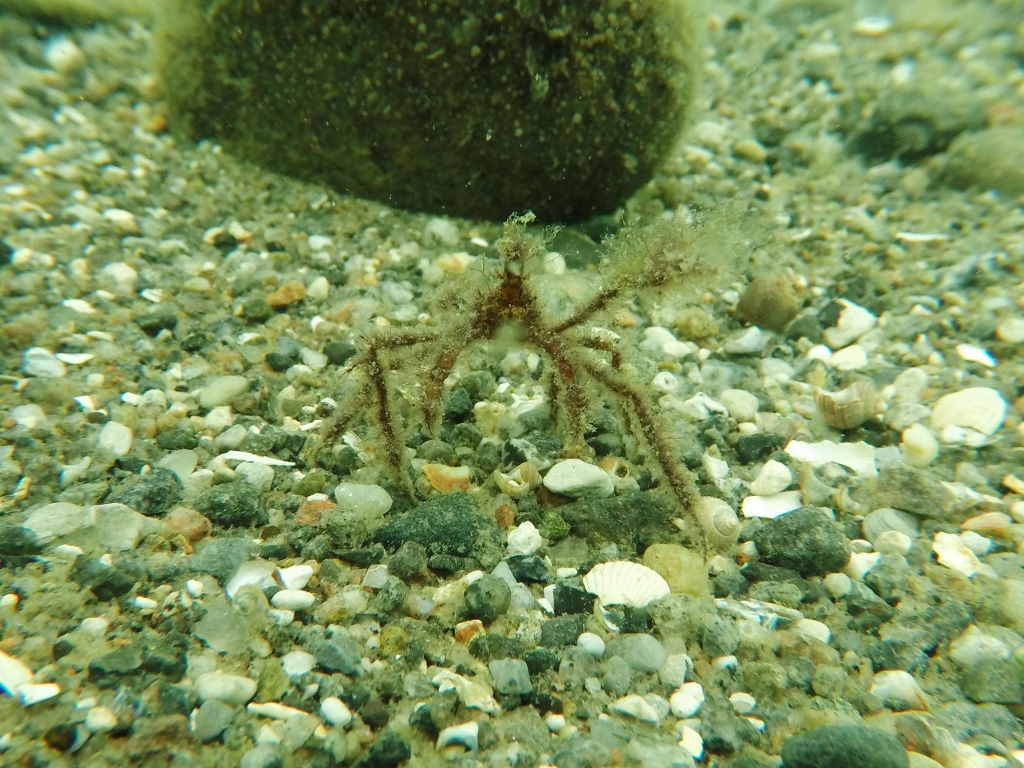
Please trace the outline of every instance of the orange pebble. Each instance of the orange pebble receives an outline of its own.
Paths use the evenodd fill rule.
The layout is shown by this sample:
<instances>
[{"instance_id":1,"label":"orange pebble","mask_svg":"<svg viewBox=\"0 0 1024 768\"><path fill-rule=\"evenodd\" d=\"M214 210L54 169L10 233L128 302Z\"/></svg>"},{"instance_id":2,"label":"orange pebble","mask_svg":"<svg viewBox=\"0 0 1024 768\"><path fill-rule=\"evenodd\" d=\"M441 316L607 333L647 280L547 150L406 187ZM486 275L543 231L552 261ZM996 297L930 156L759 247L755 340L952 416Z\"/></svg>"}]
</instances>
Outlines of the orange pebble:
<instances>
[{"instance_id":1,"label":"orange pebble","mask_svg":"<svg viewBox=\"0 0 1024 768\"><path fill-rule=\"evenodd\" d=\"M471 639L477 634L483 630L483 623L478 618L457 623L455 627L455 639L461 644L468 644Z\"/></svg>"},{"instance_id":2,"label":"orange pebble","mask_svg":"<svg viewBox=\"0 0 1024 768\"><path fill-rule=\"evenodd\" d=\"M335 506L335 503L329 500L315 500L311 501L307 500L302 503L298 509L296 514L295 521L296 525L317 525L322 514Z\"/></svg>"},{"instance_id":3,"label":"orange pebble","mask_svg":"<svg viewBox=\"0 0 1024 768\"><path fill-rule=\"evenodd\" d=\"M495 520L500 527L507 529L513 524L515 515L515 509L509 505L505 504L495 509L494 514Z\"/></svg>"},{"instance_id":4,"label":"orange pebble","mask_svg":"<svg viewBox=\"0 0 1024 768\"><path fill-rule=\"evenodd\" d=\"M286 283L266 297L267 302L274 310L280 310L305 298L306 292L302 283L293 280Z\"/></svg>"}]
</instances>

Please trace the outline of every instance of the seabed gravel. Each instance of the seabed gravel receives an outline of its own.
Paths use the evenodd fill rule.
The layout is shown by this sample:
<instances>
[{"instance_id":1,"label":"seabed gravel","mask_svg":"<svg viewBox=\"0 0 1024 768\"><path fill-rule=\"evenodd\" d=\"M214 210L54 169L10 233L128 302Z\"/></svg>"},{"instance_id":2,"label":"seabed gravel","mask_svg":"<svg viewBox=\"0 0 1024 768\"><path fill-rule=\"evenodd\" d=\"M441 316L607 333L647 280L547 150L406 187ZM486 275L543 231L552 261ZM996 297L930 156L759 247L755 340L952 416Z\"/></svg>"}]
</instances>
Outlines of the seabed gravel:
<instances>
[{"instance_id":1,"label":"seabed gravel","mask_svg":"<svg viewBox=\"0 0 1024 768\"><path fill-rule=\"evenodd\" d=\"M501 225L406 213L263 172L206 143L180 146L169 136L149 62L150 30L130 18L65 29L0 13L0 660L0 762L9 765L459 765L576 767L614 765L820 766L1009 767L1024 761L1024 426L1024 278L1022 20L1011 3L902 3L872 18L830 3L730 3L710 16L702 113L665 169L629 203L630 215L712 221L738 268L692 295L634 304L608 321L643 377L701 490L738 513L739 540L705 563L656 491L628 432L609 410L587 438L604 475L559 479L578 502L543 487L561 452L530 350L484 345L461 360L440 440L408 436L426 506L403 499L374 457L375 435L359 427L310 468L301 453L343 383L338 373L367 327L429 322L431 296L492 256ZM564 230L551 245L543 282L552 307L572 306L598 281L601 251L583 227ZM633 558L654 570L672 593L630 609L600 604L581 580L595 565Z\"/></svg>"}]
</instances>

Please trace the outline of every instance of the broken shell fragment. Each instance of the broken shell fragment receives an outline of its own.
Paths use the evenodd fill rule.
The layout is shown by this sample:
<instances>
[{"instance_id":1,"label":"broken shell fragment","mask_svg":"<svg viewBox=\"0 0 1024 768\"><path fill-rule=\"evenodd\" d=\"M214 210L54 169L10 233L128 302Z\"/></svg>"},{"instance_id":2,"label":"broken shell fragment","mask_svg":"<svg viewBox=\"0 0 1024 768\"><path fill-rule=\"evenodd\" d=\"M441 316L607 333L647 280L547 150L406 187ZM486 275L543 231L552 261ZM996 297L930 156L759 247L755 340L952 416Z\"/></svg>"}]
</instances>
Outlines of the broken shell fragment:
<instances>
[{"instance_id":1,"label":"broken shell fragment","mask_svg":"<svg viewBox=\"0 0 1024 768\"><path fill-rule=\"evenodd\" d=\"M737 540L740 530L740 522L736 513L729 504L722 500L712 497L701 497L695 507L695 514L704 532L711 549L724 549L733 545Z\"/></svg>"},{"instance_id":2,"label":"broken shell fragment","mask_svg":"<svg viewBox=\"0 0 1024 768\"><path fill-rule=\"evenodd\" d=\"M818 389L814 394L814 399L826 423L835 428L842 430L854 429L880 413L882 409L882 400L871 383L865 380L859 380L838 392L829 392Z\"/></svg>"},{"instance_id":3,"label":"broken shell fragment","mask_svg":"<svg viewBox=\"0 0 1024 768\"><path fill-rule=\"evenodd\" d=\"M627 561L613 561L596 565L583 579L584 586L590 592L597 595L602 606L619 605L630 607L644 607L652 601L670 594L670 587L663 577L649 567Z\"/></svg>"},{"instance_id":4,"label":"broken shell fragment","mask_svg":"<svg viewBox=\"0 0 1024 768\"><path fill-rule=\"evenodd\" d=\"M994 434L1002 425L1006 417L1008 406L1007 402L997 390L986 387L973 387L942 396L935 404L931 416L931 425L933 429L940 432L950 426L972 429L986 436Z\"/></svg>"},{"instance_id":5,"label":"broken shell fragment","mask_svg":"<svg viewBox=\"0 0 1024 768\"><path fill-rule=\"evenodd\" d=\"M492 476L500 491L514 498L520 497L529 493L541 485L541 475L535 466L529 462L524 462L508 473L503 473L495 469Z\"/></svg>"},{"instance_id":6,"label":"broken shell fragment","mask_svg":"<svg viewBox=\"0 0 1024 768\"><path fill-rule=\"evenodd\" d=\"M1007 514L999 512L987 512L965 520L961 525L961 530L973 531L978 533L1005 536L1013 522L1012 518Z\"/></svg>"},{"instance_id":7,"label":"broken shell fragment","mask_svg":"<svg viewBox=\"0 0 1024 768\"><path fill-rule=\"evenodd\" d=\"M424 473L431 486L436 490L443 492L448 492L454 490L467 491L470 484L470 467L450 467L445 465L429 463L423 466Z\"/></svg>"}]
</instances>

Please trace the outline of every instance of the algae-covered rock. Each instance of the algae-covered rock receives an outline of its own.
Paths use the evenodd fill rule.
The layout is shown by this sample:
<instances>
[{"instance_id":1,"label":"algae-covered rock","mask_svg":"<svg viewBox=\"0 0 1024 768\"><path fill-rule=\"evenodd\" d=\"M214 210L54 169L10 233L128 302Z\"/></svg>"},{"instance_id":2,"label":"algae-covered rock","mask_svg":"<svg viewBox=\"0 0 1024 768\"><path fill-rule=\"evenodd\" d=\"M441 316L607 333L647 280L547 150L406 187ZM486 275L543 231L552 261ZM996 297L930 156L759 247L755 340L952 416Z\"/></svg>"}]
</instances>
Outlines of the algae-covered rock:
<instances>
[{"instance_id":1,"label":"algae-covered rock","mask_svg":"<svg viewBox=\"0 0 1024 768\"><path fill-rule=\"evenodd\" d=\"M529 208L546 220L573 220L613 210L649 179L678 136L692 98L699 58L695 37L696 4L687 0L591 0L557 4L505 3L488 0L426 4L409 0L351 3L338 0L172 0L158 32L158 63L175 129L195 139L210 138L269 169L328 184L338 190L417 210L498 219Z\"/></svg>"}]
</instances>

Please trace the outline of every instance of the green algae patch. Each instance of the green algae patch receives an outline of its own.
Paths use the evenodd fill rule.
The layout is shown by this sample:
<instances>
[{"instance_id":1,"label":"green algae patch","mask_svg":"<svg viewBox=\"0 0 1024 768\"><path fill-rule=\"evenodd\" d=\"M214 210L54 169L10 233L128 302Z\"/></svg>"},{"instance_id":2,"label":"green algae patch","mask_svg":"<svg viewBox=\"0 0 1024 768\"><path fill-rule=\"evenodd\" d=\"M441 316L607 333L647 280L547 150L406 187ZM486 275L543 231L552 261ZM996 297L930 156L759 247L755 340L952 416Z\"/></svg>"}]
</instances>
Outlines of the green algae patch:
<instances>
[{"instance_id":1,"label":"green algae patch","mask_svg":"<svg viewBox=\"0 0 1024 768\"><path fill-rule=\"evenodd\" d=\"M253 0L174 0L168 3L157 33L158 64L175 130L189 138L215 140L239 156L273 170L408 209L495 220L529 208L544 220L577 220L614 210L650 178L679 136L692 100L699 61L695 4L678 0L607 0L549 5L484 1L424 3L401 0L368 3Z\"/></svg>"}]
</instances>

